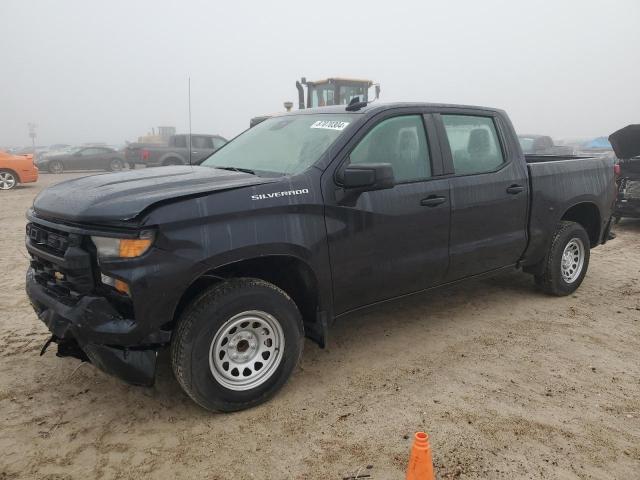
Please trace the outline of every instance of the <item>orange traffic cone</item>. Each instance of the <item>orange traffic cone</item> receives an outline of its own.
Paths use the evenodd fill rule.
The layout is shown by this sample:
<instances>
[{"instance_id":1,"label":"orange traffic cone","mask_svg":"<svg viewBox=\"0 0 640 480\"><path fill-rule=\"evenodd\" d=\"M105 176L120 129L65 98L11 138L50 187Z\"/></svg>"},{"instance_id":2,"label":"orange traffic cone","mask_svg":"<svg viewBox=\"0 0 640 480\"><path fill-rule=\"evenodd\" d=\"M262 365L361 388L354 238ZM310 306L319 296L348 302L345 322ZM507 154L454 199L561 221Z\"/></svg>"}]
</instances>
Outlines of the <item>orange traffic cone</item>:
<instances>
[{"instance_id":1,"label":"orange traffic cone","mask_svg":"<svg viewBox=\"0 0 640 480\"><path fill-rule=\"evenodd\" d=\"M414 441L410 455L406 478L406 480L435 480L433 464L431 449L429 442L429 436L423 432L417 432L414 437Z\"/></svg>"}]
</instances>

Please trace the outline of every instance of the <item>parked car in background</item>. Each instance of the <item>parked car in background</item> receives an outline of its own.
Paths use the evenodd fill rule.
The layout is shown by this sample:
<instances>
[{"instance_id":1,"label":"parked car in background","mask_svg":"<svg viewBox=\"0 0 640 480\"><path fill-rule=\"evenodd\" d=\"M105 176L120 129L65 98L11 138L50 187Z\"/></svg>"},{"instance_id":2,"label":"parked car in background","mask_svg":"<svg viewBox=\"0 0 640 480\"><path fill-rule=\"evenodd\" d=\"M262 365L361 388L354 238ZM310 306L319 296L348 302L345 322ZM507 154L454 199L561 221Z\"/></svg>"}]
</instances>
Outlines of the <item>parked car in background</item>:
<instances>
[{"instance_id":1,"label":"parked car in background","mask_svg":"<svg viewBox=\"0 0 640 480\"><path fill-rule=\"evenodd\" d=\"M58 152L68 148L72 146L68 144L53 144L48 147L48 152Z\"/></svg>"},{"instance_id":2,"label":"parked car in background","mask_svg":"<svg viewBox=\"0 0 640 480\"><path fill-rule=\"evenodd\" d=\"M46 170L52 173L61 173L66 170L96 170L119 171L125 167L125 160L123 154L112 147L102 146L91 146L87 147L73 147L57 153L48 154L36 159L36 164L40 170Z\"/></svg>"},{"instance_id":3,"label":"parked car in background","mask_svg":"<svg viewBox=\"0 0 640 480\"><path fill-rule=\"evenodd\" d=\"M227 140L219 135L197 134L191 134L191 152L189 152L188 143L189 134L178 134L170 137L167 145L131 143L124 149L124 155L126 160L130 165L139 164L143 164L149 167L156 166L198 164L216 150L226 144Z\"/></svg>"},{"instance_id":4,"label":"parked car in background","mask_svg":"<svg viewBox=\"0 0 640 480\"><path fill-rule=\"evenodd\" d=\"M540 135L518 135L519 142L524 154L547 155L573 155L575 152L573 146L555 145L553 140L550 136Z\"/></svg>"},{"instance_id":5,"label":"parked car in background","mask_svg":"<svg viewBox=\"0 0 640 480\"><path fill-rule=\"evenodd\" d=\"M42 159L48 156L57 154L65 152L72 148L72 145L66 144L54 144L47 147L43 147L39 149L36 149L34 156L34 162L37 163Z\"/></svg>"},{"instance_id":6,"label":"parked car in background","mask_svg":"<svg viewBox=\"0 0 640 480\"><path fill-rule=\"evenodd\" d=\"M36 182L38 178L38 170L33 161L33 157L31 154L23 155L14 155L0 150L0 190L9 190L14 188L20 183L29 183Z\"/></svg>"},{"instance_id":7,"label":"parked car in background","mask_svg":"<svg viewBox=\"0 0 640 480\"><path fill-rule=\"evenodd\" d=\"M616 157L611 145L606 137L598 137L588 141L582 142L575 146L575 150L578 155L595 157L610 158L614 159Z\"/></svg>"}]
</instances>

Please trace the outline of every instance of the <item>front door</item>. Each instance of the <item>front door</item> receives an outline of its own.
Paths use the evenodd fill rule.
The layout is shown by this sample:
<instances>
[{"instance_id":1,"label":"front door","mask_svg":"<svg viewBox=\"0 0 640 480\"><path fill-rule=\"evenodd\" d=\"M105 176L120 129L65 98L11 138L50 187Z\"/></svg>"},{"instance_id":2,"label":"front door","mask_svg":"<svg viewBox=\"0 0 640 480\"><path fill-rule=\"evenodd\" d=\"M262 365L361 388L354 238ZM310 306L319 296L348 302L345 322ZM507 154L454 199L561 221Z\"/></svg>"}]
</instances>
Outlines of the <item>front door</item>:
<instances>
[{"instance_id":1,"label":"front door","mask_svg":"<svg viewBox=\"0 0 640 480\"><path fill-rule=\"evenodd\" d=\"M214 152L215 150L212 137L208 136L194 135L192 137L192 143L191 160L192 164L198 164Z\"/></svg>"},{"instance_id":2,"label":"front door","mask_svg":"<svg viewBox=\"0 0 640 480\"><path fill-rule=\"evenodd\" d=\"M441 135L445 168L450 170L451 210L450 266L447 276L447 282L516 264L527 245L528 182L525 166L514 149L507 148L500 132L498 119L492 114L476 114L443 113L436 117Z\"/></svg>"},{"instance_id":3,"label":"front door","mask_svg":"<svg viewBox=\"0 0 640 480\"><path fill-rule=\"evenodd\" d=\"M393 167L396 185L390 189L357 193L336 186L335 197L328 201L325 212L334 289L334 312L338 314L379 301L418 291L442 281L448 265L449 220L450 212L448 180L435 178L434 173L434 156L440 163L440 156L433 142L428 141L423 116L417 113L384 118L369 127L339 169L349 164L390 163Z\"/></svg>"}]
</instances>

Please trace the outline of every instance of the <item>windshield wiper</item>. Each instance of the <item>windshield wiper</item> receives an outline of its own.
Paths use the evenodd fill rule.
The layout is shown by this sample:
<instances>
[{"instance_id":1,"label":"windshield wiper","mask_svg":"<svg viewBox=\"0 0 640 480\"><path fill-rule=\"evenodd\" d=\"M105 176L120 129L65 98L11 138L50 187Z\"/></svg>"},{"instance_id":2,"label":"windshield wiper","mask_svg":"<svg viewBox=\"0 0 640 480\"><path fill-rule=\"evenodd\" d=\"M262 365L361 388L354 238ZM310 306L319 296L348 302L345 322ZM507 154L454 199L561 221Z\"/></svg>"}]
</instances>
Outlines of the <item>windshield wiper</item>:
<instances>
[{"instance_id":1,"label":"windshield wiper","mask_svg":"<svg viewBox=\"0 0 640 480\"><path fill-rule=\"evenodd\" d=\"M252 175L256 175L255 171L254 171L250 169L236 167L218 166L214 166L214 168L219 169L230 171L234 171L238 172L247 173Z\"/></svg>"}]
</instances>

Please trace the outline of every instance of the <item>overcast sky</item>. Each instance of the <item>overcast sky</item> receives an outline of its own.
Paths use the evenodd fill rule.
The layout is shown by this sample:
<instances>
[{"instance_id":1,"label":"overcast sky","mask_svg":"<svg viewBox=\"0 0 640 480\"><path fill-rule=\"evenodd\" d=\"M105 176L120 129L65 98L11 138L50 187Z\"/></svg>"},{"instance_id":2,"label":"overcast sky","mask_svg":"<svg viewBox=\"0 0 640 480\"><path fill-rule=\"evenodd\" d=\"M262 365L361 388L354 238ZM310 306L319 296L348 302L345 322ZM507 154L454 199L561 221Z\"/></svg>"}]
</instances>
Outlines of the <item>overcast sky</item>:
<instances>
[{"instance_id":1,"label":"overcast sky","mask_svg":"<svg viewBox=\"0 0 640 480\"><path fill-rule=\"evenodd\" d=\"M193 132L233 136L247 127L250 117L282 110L283 100L296 100L295 80L304 75L310 80L333 76L367 77L381 84L381 101L422 101L477 104L507 109L519 132L550 134L557 137L587 137L605 135L629 123L640 123L640 0L510 1L487 0L427 1L363 1L317 2L289 1L176 1L0 0L0 145L29 145L27 122L37 123L38 144L94 142L125 143L159 125L175 125L180 133L188 127L187 78L191 76Z\"/></svg>"}]
</instances>

